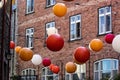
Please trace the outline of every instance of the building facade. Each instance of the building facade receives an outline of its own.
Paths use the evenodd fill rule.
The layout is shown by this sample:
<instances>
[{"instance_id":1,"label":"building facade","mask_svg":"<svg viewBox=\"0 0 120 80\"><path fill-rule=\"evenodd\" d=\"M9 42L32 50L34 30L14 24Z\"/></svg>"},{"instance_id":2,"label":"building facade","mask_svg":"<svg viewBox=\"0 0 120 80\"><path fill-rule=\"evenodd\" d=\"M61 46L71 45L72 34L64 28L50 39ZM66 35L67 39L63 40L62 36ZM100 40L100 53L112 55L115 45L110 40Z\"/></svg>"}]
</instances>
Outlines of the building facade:
<instances>
[{"instance_id":1,"label":"building facade","mask_svg":"<svg viewBox=\"0 0 120 80\"><path fill-rule=\"evenodd\" d=\"M19 57L19 55L17 55L17 59L16 70L18 75L22 76L23 79L36 79L34 75L38 75L37 79L40 80L82 80L86 79L91 80L100 80L105 78L109 79L113 78L115 74L119 73L120 66L119 61L119 56L120 54L114 51L111 44L107 44L104 39L104 36L109 33L112 33L116 35L120 33L120 26L119 28L120 22L119 23L120 13L120 9L119 11L120 5L119 7L120 1L118 0L75 0L70 2L61 0L20 0L16 3L18 3L18 37L16 45L19 46L23 47L27 47L34 51L34 55L39 53L42 57L43 58L47 57L50 58L52 63L57 65L61 68L59 74L54 74L48 69L50 68L44 67L41 63L39 66L35 66L31 61L22 61ZM77 69L75 73L71 74L67 73L65 70L65 64L70 61L73 61L73 56L74 50L78 47L83 46L88 48L89 50L89 44L91 40L97 38L101 40L102 40L104 45L102 50L98 52L92 51L90 51L90 58L85 64L79 65L77 63ZM51 28L49 27L55 27L58 31L58 33L63 37L65 44L64 42L64 47L59 51L54 52L49 50L46 46L45 42L47 37L47 28ZM58 17L53 14L52 9L52 7L57 3L64 3L67 7L67 13L66 15L62 17Z\"/></svg>"}]
</instances>

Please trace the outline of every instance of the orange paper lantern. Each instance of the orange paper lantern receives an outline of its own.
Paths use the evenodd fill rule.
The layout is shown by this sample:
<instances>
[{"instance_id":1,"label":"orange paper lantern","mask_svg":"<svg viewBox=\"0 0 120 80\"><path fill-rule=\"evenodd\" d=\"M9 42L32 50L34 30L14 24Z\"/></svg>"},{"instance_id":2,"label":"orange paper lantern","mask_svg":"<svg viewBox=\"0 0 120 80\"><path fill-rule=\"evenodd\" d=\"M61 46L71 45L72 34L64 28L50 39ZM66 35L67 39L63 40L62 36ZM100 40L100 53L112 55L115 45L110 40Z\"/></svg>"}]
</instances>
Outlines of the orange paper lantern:
<instances>
[{"instance_id":1,"label":"orange paper lantern","mask_svg":"<svg viewBox=\"0 0 120 80\"><path fill-rule=\"evenodd\" d=\"M52 72L52 67L56 65L52 64L50 64L49 68Z\"/></svg>"},{"instance_id":2,"label":"orange paper lantern","mask_svg":"<svg viewBox=\"0 0 120 80\"><path fill-rule=\"evenodd\" d=\"M67 64L66 62L65 68L68 73L74 73L75 72L77 68L76 64L72 62L68 62Z\"/></svg>"},{"instance_id":3,"label":"orange paper lantern","mask_svg":"<svg viewBox=\"0 0 120 80\"><path fill-rule=\"evenodd\" d=\"M28 48L22 48L19 52L19 58L20 56L21 60L26 61L28 61L32 59L33 55L33 51Z\"/></svg>"},{"instance_id":4,"label":"orange paper lantern","mask_svg":"<svg viewBox=\"0 0 120 80\"><path fill-rule=\"evenodd\" d=\"M64 16L67 12L67 6L66 8L65 4L61 3L57 3L57 4L53 6L53 12L56 16L60 17Z\"/></svg>"},{"instance_id":5,"label":"orange paper lantern","mask_svg":"<svg viewBox=\"0 0 120 80\"><path fill-rule=\"evenodd\" d=\"M103 47L103 42L99 39L93 39L90 43L90 47L93 51L97 51L96 52L101 50Z\"/></svg>"},{"instance_id":6,"label":"orange paper lantern","mask_svg":"<svg viewBox=\"0 0 120 80\"><path fill-rule=\"evenodd\" d=\"M15 47L15 51L18 55L19 53L19 51L23 48L19 46L17 46Z\"/></svg>"}]
</instances>

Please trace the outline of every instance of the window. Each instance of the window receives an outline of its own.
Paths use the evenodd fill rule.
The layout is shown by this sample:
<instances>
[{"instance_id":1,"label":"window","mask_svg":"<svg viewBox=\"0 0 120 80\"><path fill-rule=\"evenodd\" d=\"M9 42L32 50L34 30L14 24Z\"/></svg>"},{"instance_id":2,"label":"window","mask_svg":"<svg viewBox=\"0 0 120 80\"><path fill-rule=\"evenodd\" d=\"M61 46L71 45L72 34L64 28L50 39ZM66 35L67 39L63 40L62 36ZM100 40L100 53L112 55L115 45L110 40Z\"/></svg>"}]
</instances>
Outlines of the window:
<instances>
[{"instance_id":1,"label":"window","mask_svg":"<svg viewBox=\"0 0 120 80\"><path fill-rule=\"evenodd\" d=\"M21 72L21 80L36 80L37 78L35 75L35 69L29 68L24 70Z\"/></svg>"},{"instance_id":2,"label":"window","mask_svg":"<svg viewBox=\"0 0 120 80\"><path fill-rule=\"evenodd\" d=\"M82 38L81 37L81 16L80 15L77 15L70 17L70 40L74 40Z\"/></svg>"},{"instance_id":3,"label":"window","mask_svg":"<svg viewBox=\"0 0 120 80\"><path fill-rule=\"evenodd\" d=\"M41 80L59 80L59 78L58 74L54 74L51 70L50 71L48 67L46 67L42 69L42 73Z\"/></svg>"},{"instance_id":4,"label":"window","mask_svg":"<svg viewBox=\"0 0 120 80\"><path fill-rule=\"evenodd\" d=\"M55 0L46 0L46 7L48 7L52 6L56 3Z\"/></svg>"},{"instance_id":5,"label":"window","mask_svg":"<svg viewBox=\"0 0 120 80\"><path fill-rule=\"evenodd\" d=\"M54 27L55 27L55 22L48 22L46 25L46 37L48 37L47 30L48 29Z\"/></svg>"},{"instance_id":6,"label":"window","mask_svg":"<svg viewBox=\"0 0 120 80\"><path fill-rule=\"evenodd\" d=\"M99 35L108 33L112 32L111 23L111 7L102 7L104 8L100 8L99 11Z\"/></svg>"},{"instance_id":7,"label":"window","mask_svg":"<svg viewBox=\"0 0 120 80\"><path fill-rule=\"evenodd\" d=\"M30 29L26 29L26 46L29 48L33 48L33 37L34 29L32 28L28 28Z\"/></svg>"},{"instance_id":8,"label":"window","mask_svg":"<svg viewBox=\"0 0 120 80\"><path fill-rule=\"evenodd\" d=\"M114 78L112 77L117 74L118 68L118 60L114 59L104 59L99 61L98 61L94 63L94 80L108 79L107 80Z\"/></svg>"},{"instance_id":9,"label":"window","mask_svg":"<svg viewBox=\"0 0 120 80\"><path fill-rule=\"evenodd\" d=\"M27 0L26 13L28 14L34 12L34 0Z\"/></svg>"},{"instance_id":10,"label":"window","mask_svg":"<svg viewBox=\"0 0 120 80\"><path fill-rule=\"evenodd\" d=\"M85 64L81 65L75 64L77 65L77 69L76 72L72 74L66 73L65 78L65 80L85 80L85 78L86 74L85 76L86 70L86 65Z\"/></svg>"}]
</instances>

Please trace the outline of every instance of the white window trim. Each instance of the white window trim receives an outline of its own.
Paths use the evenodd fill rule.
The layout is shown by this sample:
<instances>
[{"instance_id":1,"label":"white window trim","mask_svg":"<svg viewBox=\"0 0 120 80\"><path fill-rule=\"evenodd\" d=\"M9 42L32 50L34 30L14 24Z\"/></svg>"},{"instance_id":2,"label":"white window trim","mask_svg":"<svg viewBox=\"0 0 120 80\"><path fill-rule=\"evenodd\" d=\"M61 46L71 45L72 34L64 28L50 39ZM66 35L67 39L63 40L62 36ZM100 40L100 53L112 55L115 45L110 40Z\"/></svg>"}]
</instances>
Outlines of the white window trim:
<instances>
[{"instance_id":1,"label":"white window trim","mask_svg":"<svg viewBox=\"0 0 120 80\"><path fill-rule=\"evenodd\" d=\"M46 0L46 7L49 7L55 5L56 1L57 0ZM50 5L48 5L48 1L50 1Z\"/></svg>"},{"instance_id":2,"label":"white window trim","mask_svg":"<svg viewBox=\"0 0 120 80\"><path fill-rule=\"evenodd\" d=\"M112 71L115 70L117 70L118 72L119 68L118 66L117 69L113 69L113 64L115 63L113 63L114 60L117 61L117 65L119 65L119 63L117 59L104 59L94 62L94 66L95 67L95 64L96 63L100 63L97 65L99 65L99 66L98 70L95 70L95 68L94 68L94 80L95 78L95 72L98 72L99 74L99 80L102 78L100 74L101 71L105 71L103 70L101 70L101 63L100 65L101 62L105 60L109 60L113 62L110 63L112 63L112 69L110 69L111 73L111 77L113 77Z\"/></svg>"},{"instance_id":3,"label":"white window trim","mask_svg":"<svg viewBox=\"0 0 120 80\"><path fill-rule=\"evenodd\" d=\"M26 14L28 14L34 12L34 0L33 1L33 10L32 11L28 11L29 8L28 5L29 0L26 0Z\"/></svg>"},{"instance_id":4,"label":"white window trim","mask_svg":"<svg viewBox=\"0 0 120 80\"><path fill-rule=\"evenodd\" d=\"M33 49L33 45L31 45L31 43L34 44L32 43L34 42L30 40L31 36L33 40L34 30L34 28L29 28L30 29L26 29L26 41L27 43L27 36L29 36L29 41L28 45L26 43L26 46L29 46L27 47L31 49L32 47ZM32 30L33 29L33 32L31 33L27 33L27 30L30 31Z\"/></svg>"},{"instance_id":5,"label":"white window trim","mask_svg":"<svg viewBox=\"0 0 120 80\"><path fill-rule=\"evenodd\" d=\"M100 35L112 32L112 13L111 6L108 8L110 8L110 12L106 12L106 8L109 6L102 8L99 9L99 11L102 9L104 9L105 12L101 14L99 12L99 35ZM104 16L105 18L104 17L105 21L104 28L107 28L105 27L106 25L106 19L105 15L110 15L110 19L111 17L110 22L110 31L106 31L106 29L102 29L105 31L101 32L100 33L101 28L100 25L101 27L100 21L100 17Z\"/></svg>"},{"instance_id":6,"label":"white window trim","mask_svg":"<svg viewBox=\"0 0 120 80\"><path fill-rule=\"evenodd\" d=\"M81 19L81 15L75 15L73 16L71 16L70 19L70 41L77 40L77 39L81 39ZM78 37L72 38L71 35L71 28L72 26L71 25L75 23L77 23L80 22L80 34L79 32L80 36L80 37ZM73 17L77 18L75 17L80 16L80 20L76 20L73 22L72 23L71 18ZM74 32L76 32L75 30ZM76 35L77 35L77 34L76 33Z\"/></svg>"}]
</instances>

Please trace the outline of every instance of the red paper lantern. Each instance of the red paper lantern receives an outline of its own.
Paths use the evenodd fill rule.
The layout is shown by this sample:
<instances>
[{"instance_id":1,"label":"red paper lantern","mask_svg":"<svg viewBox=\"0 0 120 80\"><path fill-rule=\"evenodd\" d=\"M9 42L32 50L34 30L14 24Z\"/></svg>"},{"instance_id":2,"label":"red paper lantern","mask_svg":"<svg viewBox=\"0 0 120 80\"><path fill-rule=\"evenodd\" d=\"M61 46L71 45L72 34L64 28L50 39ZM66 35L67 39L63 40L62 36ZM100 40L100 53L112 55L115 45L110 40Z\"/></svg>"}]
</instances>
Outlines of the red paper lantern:
<instances>
[{"instance_id":1,"label":"red paper lantern","mask_svg":"<svg viewBox=\"0 0 120 80\"><path fill-rule=\"evenodd\" d=\"M56 65L52 67L52 72L58 74L58 73L60 70L59 66L56 66Z\"/></svg>"},{"instance_id":2,"label":"red paper lantern","mask_svg":"<svg viewBox=\"0 0 120 80\"><path fill-rule=\"evenodd\" d=\"M52 51L58 51L62 49L64 45L64 41L62 37L58 34L50 34L52 35L48 36L47 41L46 39L47 48Z\"/></svg>"},{"instance_id":3,"label":"red paper lantern","mask_svg":"<svg viewBox=\"0 0 120 80\"><path fill-rule=\"evenodd\" d=\"M75 72L77 68L76 64L72 62L68 62L67 64L66 62L65 68L68 73L74 73Z\"/></svg>"},{"instance_id":4,"label":"red paper lantern","mask_svg":"<svg viewBox=\"0 0 120 80\"><path fill-rule=\"evenodd\" d=\"M109 34L105 35L105 40L108 44L112 44L112 42L115 36L114 34Z\"/></svg>"},{"instance_id":5,"label":"red paper lantern","mask_svg":"<svg viewBox=\"0 0 120 80\"><path fill-rule=\"evenodd\" d=\"M51 60L48 58L44 58L42 62L42 63L45 67L50 65L51 64Z\"/></svg>"},{"instance_id":6,"label":"red paper lantern","mask_svg":"<svg viewBox=\"0 0 120 80\"><path fill-rule=\"evenodd\" d=\"M89 61L90 55L90 51L85 47L79 47L75 50L74 55L75 60L76 60L80 63L85 63L88 59Z\"/></svg>"},{"instance_id":7,"label":"red paper lantern","mask_svg":"<svg viewBox=\"0 0 120 80\"><path fill-rule=\"evenodd\" d=\"M28 61L32 59L33 55L33 51L28 48L22 48L19 53L19 58L20 56L21 60L26 61Z\"/></svg>"},{"instance_id":8,"label":"red paper lantern","mask_svg":"<svg viewBox=\"0 0 120 80\"><path fill-rule=\"evenodd\" d=\"M49 68L52 72L52 67L56 65L52 64L50 64Z\"/></svg>"},{"instance_id":9,"label":"red paper lantern","mask_svg":"<svg viewBox=\"0 0 120 80\"><path fill-rule=\"evenodd\" d=\"M103 42L99 39L95 39L91 40L90 44L90 48L94 51L98 52L99 51L103 48Z\"/></svg>"},{"instance_id":10,"label":"red paper lantern","mask_svg":"<svg viewBox=\"0 0 120 80\"><path fill-rule=\"evenodd\" d=\"M56 16L60 17L64 16L67 12L67 8L64 3L57 3L57 4L53 6L53 12Z\"/></svg>"},{"instance_id":11,"label":"red paper lantern","mask_svg":"<svg viewBox=\"0 0 120 80\"><path fill-rule=\"evenodd\" d=\"M80 65L83 64L85 64L78 61L74 58L74 55L73 57L73 62Z\"/></svg>"},{"instance_id":12,"label":"red paper lantern","mask_svg":"<svg viewBox=\"0 0 120 80\"><path fill-rule=\"evenodd\" d=\"M10 49L14 49L15 48L15 44L14 41L10 41Z\"/></svg>"}]
</instances>

